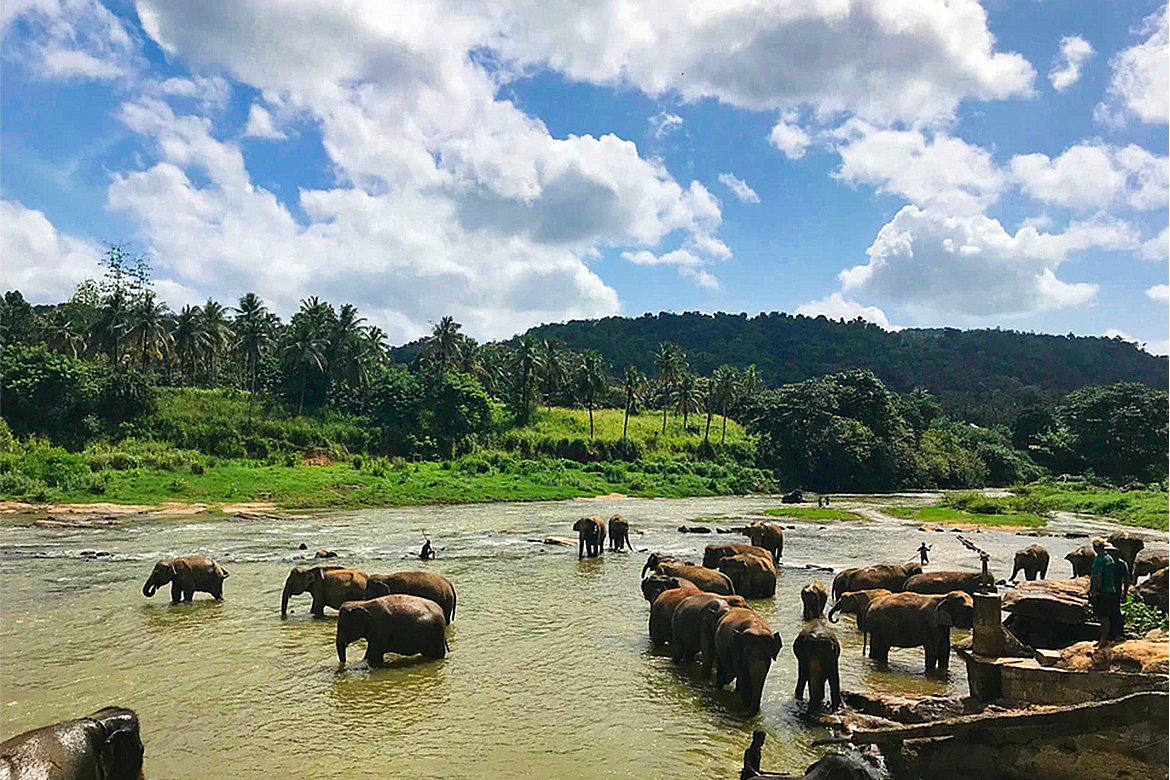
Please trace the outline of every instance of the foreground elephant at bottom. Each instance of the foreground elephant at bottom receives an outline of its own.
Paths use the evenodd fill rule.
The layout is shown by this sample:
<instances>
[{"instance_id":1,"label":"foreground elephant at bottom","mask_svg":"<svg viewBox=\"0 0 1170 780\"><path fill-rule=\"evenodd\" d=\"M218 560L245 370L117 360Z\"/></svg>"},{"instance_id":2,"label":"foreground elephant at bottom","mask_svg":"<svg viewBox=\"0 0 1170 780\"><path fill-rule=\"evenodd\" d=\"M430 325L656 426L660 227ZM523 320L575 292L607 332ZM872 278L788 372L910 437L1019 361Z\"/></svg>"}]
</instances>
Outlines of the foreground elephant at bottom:
<instances>
[{"instance_id":1,"label":"foreground elephant at bottom","mask_svg":"<svg viewBox=\"0 0 1170 780\"><path fill-rule=\"evenodd\" d=\"M339 611L336 638L336 649L340 663L346 663L346 647L361 637L367 640L366 661L372 666L382 665L386 653L391 652L403 655L421 654L436 659L445 657L448 648L445 633L447 622L439 605L427 598L403 594L397 594L361 601L344 602Z\"/></svg>"},{"instance_id":2,"label":"foreground elephant at bottom","mask_svg":"<svg viewBox=\"0 0 1170 780\"><path fill-rule=\"evenodd\" d=\"M172 602L177 604L181 600L192 601L195 591L210 593L216 600L223 600L223 581L229 576L228 572L211 559L201 556L188 556L157 562L142 589L144 597L152 597L164 584L171 583L171 594Z\"/></svg>"},{"instance_id":3,"label":"foreground elephant at bottom","mask_svg":"<svg viewBox=\"0 0 1170 780\"><path fill-rule=\"evenodd\" d=\"M782 647L782 641L779 633L773 633L768 623L751 609L735 607L726 612L716 626L714 637L714 649L716 686L722 687L732 681L736 680L736 690L746 715L755 715L759 710L763 689L769 669Z\"/></svg>"},{"instance_id":4,"label":"foreground elephant at bottom","mask_svg":"<svg viewBox=\"0 0 1170 780\"><path fill-rule=\"evenodd\" d=\"M970 595L959 589L943 595L930 595L908 592L891 594L871 602L865 614L865 627L870 635L870 659L887 664L890 647L924 647L926 672L948 668L950 651L950 631L952 627L971 628L973 615L973 601Z\"/></svg>"},{"instance_id":5,"label":"foreground elephant at bottom","mask_svg":"<svg viewBox=\"0 0 1170 780\"><path fill-rule=\"evenodd\" d=\"M338 610L345 601L362 600L367 598L368 577L364 572L339 566L322 565L307 567L294 567L288 576L282 594L281 615L286 616L290 597L307 592L312 595L311 613L317 616L323 616L325 605Z\"/></svg>"},{"instance_id":6,"label":"foreground elephant at bottom","mask_svg":"<svg viewBox=\"0 0 1170 780\"><path fill-rule=\"evenodd\" d=\"M841 704L839 669L840 644L834 631L821 616L806 621L793 643L793 652L798 662L798 678L794 695L798 699L803 698L805 684L809 685L809 712L818 712L822 708L826 681L830 689L830 708L836 710Z\"/></svg>"},{"instance_id":7,"label":"foreground elephant at bottom","mask_svg":"<svg viewBox=\"0 0 1170 780\"><path fill-rule=\"evenodd\" d=\"M384 575L369 575L367 583L368 598L394 594L406 594L427 598L439 604L448 623L453 622L456 605L456 593L452 583L440 575L423 571L407 571Z\"/></svg>"},{"instance_id":8,"label":"foreground elephant at bottom","mask_svg":"<svg viewBox=\"0 0 1170 780\"><path fill-rule=\"evenodd\" d=\"M144 749L140 738L138 717L133 710L119 707L106 707L87 717L64 721L16 735L0 744L0 777L16 780L139 780L143 777L142 770Z\"/></svg>"}]
</instances>

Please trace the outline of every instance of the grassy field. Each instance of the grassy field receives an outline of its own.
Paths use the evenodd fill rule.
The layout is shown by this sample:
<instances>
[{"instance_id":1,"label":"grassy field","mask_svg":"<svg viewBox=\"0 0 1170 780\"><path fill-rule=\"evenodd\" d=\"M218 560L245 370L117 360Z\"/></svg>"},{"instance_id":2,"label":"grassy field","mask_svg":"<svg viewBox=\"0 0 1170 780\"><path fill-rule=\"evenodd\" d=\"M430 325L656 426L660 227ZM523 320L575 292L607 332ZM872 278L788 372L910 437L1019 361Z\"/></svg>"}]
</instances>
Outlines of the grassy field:
<instances>
[{"instance_id":1,"label":"grassy field","mask_svg":"<svg viewBox=\"0 0 1170 780\"><path fill-rule=\"evenodd\" d=\"M860 515L849 511L830 508L806 508L794 507L792 508L780 508L765 510L764 514L775 517L785 517L804 520L856 521L866 519Z\"/></svg>"},{"instance_id":2,"label":"grassy field","mask_svg":"<svg viewBox=\"0 0 1170 780\"><path fill-rule=\"evenodd\" d=\"M1047 481L1012 488L1012 492L1018 496L1041 502L1051 510L1102 516L1130 525L1164 531L1170 529L1170 495L1164 490L1123 491L1099 488L1082 483L1065 484Z\"/></svg>"},{"instance_id":3,"label":"grassy field","mask_svg":"<svg viewBox=\"0 0 1170 780\"><path fill-rule=\"evenodd\" d=\"M882 510L890 515L922 522L935 523L952 523L997 526L1014 526L1040 528L1046 525L1047 517L1029 513L1009 512L994 514L981 514L966 511L952 507L936 505L925 507L895 507Z\"/></svg>"}]
</instances>

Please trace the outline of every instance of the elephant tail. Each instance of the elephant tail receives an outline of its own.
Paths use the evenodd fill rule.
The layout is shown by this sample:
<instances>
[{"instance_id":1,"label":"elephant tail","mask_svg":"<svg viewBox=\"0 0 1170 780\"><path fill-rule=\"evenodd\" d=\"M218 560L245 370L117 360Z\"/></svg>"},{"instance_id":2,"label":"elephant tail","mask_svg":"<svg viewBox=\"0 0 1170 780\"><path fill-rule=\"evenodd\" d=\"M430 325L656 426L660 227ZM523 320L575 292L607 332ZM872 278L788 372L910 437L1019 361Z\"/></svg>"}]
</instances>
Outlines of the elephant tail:
<instances>
[{"instance_id":1,"label":"elephant tail","mask_svg":"<svg viewBox=\"0 0 1170 780\"><path fill-rule=\"evenodd\" d=\"M452 585L452 594L451 615L450 620L453 621L455 617L456 608L457 604L457 592Z\"/></svg>"}]
</instances>

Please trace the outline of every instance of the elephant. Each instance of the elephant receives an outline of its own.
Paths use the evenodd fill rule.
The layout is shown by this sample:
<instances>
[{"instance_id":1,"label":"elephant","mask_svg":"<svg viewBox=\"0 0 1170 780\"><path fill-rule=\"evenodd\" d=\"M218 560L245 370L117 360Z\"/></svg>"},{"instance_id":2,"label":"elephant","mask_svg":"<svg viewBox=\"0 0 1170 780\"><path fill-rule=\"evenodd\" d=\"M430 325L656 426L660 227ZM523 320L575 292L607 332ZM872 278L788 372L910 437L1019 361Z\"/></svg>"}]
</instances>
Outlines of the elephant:
<instances>
[{"instance_id":1,"label":"elephant","mask_svg":"<svg viewBox=\"0 0 1170 780\"><path fill-rule=\"evenodd\" d=\"M784 536L782 527L776 523L758 521L750 524L743 529L743 533L748 536L753 546L768 549L772 556L774 564L778 565L783 553L784 541Z\"/></svg>"},{"instance_id":2,"label":"elephant","mask_svg":"<svg viewBox=\"0 0 1170 780\"><path fill-rule=\"evenodd\" d=\"M83 718L67 720L18 734L0 743L0 777L18 780L142 780L144 751L137 714L131 709L110 706Z\"/></svg>"},{"instance_id":3,"label":"elephant","mask_svg":"<svg viewBox=\"0 0 1170 780\"><path fill-rule=\"evenodd\" d=\"M1134 579L1151 574L1162 568L1170 567L1170 556L1166 550L1146 549L1137 555L1132 571Z\"/></svg>"},{"instance_id":4,"label":"elephant","mask_svg":"<svg viewBox=\"0 0 1170 780\"><path fill-rule=\"evenodd\" d=\"M1087 545L1083 545L1065 556L1072 566L1073 574L1073 578L1089 575L1093 561L1096 556L1095 552L1091 546Z\"/></svg>"},{"instance_id":5,"label":"elephant","mask_svg":"<svg viewBox=\"0 0 1170 780\"><path fill-rule=\"evenodd\" d=\"M882 564L873 566L847 569L837 574L832 583L832 591L834 600L838 599L844 592L881 588L895 592L903 591L905 582L911 577L922 573L922 567L919 562L898 565Z\"/></svg>"},{"instance_id":6,"label":"elephant","mask_svg":"<svg viewBox=\"0 0 1170 780\"><path fill-rule=\"evenodd\" d=\"M1027 580L1045 579L1050 557L1048 551L1038 544L1031 544L1014 553L1013 569L1009 580L1015 581L1018 573L1022 570Z\"/></svg>"},{"instance_id":7,"label":"elephant","mask_svg":"<svg viewBox=\"0 0 1170 780\"><path fill-rule=\"evenodd\" d=\"M828 753L807 768L803 775L763 773L756 776L778 780L890 780L890 774L872 759L855 750L844 753Z\"/></svg>"},{"instance_id":8,"label":"elephant","mask_svg":"<svg viewBox=\"0 0 1170 780\"><path fill-rule=\"evenodd\" d=\"M801 592L802 606L802 620L807 621L824 617L824 611L828 598L828 591L825 585L817 579L802 588Z\"/></svg>"},{"instance_id":9,"label":"elephant","mask_svg":"<svg viewBox=\"0 0 1170 780\"><path fill-rule=\"evenodd\" d=\"M714 633L715 682L717 686L723 687L735 679L737 692L746 715L752 716L758 713L762 692L770 666L777 657L783 645L780 633L773 633L767 622L750 608L732 607L720 618Z\"/></svg>"},{"instance_id":10,"label":"elephant","mask_svg":"<svg viewBox=\"0 0 1170 780\"><path fill-rule=\"evenodd\" d=\"M770 556L759 556L752 554L739 554L723 558L719 562L719 570L731 580L736 593L747 598L770 598L774 596L776 588L776 570Z\"/></svg>"},{"instance_id":11,"label":"elephant","mask_svg":"<svg viewBox=\"0 0 1170 780\"><path fill-rule=\"evenodd\" d=\"M620 551L625 547L631 550L634 549L629 539L629 523L619 514L614 514L609 521L610 550L615 551Z\"/></svg>"},{"instance_id":12,"label":"elephant","mask_svg":"<svg viewBox=\"0 0 1170 780\"><path fill-rule=\"evenodd\" d=\"M740 544L725 544L719 545L711 544L706 546L702 565L707 568L718 569L719 561L726 557L742 554L754 555L774 561L769 550L752 545Z\"/></svg>"},{"instance_id":13,"label":"elephant","mask_svg":"<svg viewBox=\"0 0 1170 780\"><path fill-rule=\"evenodd\" d=\"M803 698L806 682L810 689L809 713L819 712L823 705L825 685L827 681L830 689L830 709L835 711L841 704L839 669L840 645L835 632L826 622L822 615L805 621L793 644L793 652L798 662L798 678L794 695L798 699Z\"/></svg>"},{"instance_id":14,"label":"elephant","mask_svg":"<svg viewBox=\"0 0 1170 780\"><path fill-rule=\"evenodd\" d=\"M606 523L600 516L592 515L581 518L573 524L573 529L579 533L579 560L588 555L588 557L598 557L603 551L606 535Z\"/></svg>"},{"instance_id":15,"label":"elephant","mask_svg":"<svg viewBox=\"0 0 1170 780\"><path fill-rule=\"evenodd\" d=\"M656 570L659 565L663 564L686 565L694 565L693 563L676 556L666 555L654 552L650 554L642 569L641 576L645 577L648 571Z\"/></svg>"},{"instance_id":16,"label":"elephant","mask_svg":"<svg viewBox=\"0 0 1170 780\"><path fill-rule=\"evenodd\" d=\"M803 492L799 489L795 489L785 494L781 498L782 503L786 504L799 503L803 503Z\"/></svg>"},{"instance_id":17,"label":"elephant","mask_svg":"<svg viewBox=\"0 0 1170 780\"><path fill-rule=\"evenodd\" d=\"M688 580L701 590L715 593L731 595L737 593L732 581L725 573L699 566L669 564L663 563L658 566L656 571L661 574L677 577Z\"/></svg>"},{"instance_id":18,"label":"elephant","mask_svg":"<svg viewBox=\"0 0 1170 780\"><path fill-rule=\"evenodd\" d=\"M673 618L674 612L683 601L691 596L703 593L701 590L681 587L667 590L657 596L651 604L648 626L649 635L654 646L661 646L668 643L671 638Z\"/></svg>"},{"instance_id":19,"label":"elephant","mask_svg":"<svg viewBox=\"0 0 1170 780\"><path fill-rule=\"evenodd\" d=\"M687 587L699 590L691 581L682 578L663 575L656 573L641 580L641 588L644 598L651 603L664 591L675 588Z\"/></svg>"},{"instance_id":20,"label":"elephant","mask_svg":"<svg viewBox=\"0 0 1170 780\"><path fill-rule=\"evenodd\" d=\"M870 604L878 598L893 593L886 589L866 589L858 591L851 591L841 595L835 602L828 614L828 620L833 623L837 622L836 613L856 614L858 629L864 631L863 621Z\"/></svg>"},{"instance_id":21,"label":"elephant","mask_svg":"<svg viewBox=\"0 0 1170 780\"><path fill-rule=\"evenodd\" d=\"M994 578L991 574L985 575L981 572L951 571L935 571L916 575L908 579L903 586L903 591L925 594L944 594L954 590L961 590L972 595L979 592L997 592Z\"/></svg>"},{"instance_id":22,"label":"elephant","mask_svg":"<svg viewBox=\"0 0 1170 780\"><path fill-rule=\"evenodd\" d=\"M1108 537L1107 541L1116 547L1127 564L1129 573L1135 570L1135 562L1138 555L1144 548L1144 541L1139 537L1125 531L1118 531L1113 533Z\"/></svg>"},{"instance_id":23,"label":"elephant","mask_svg":"<svg viewBox=\"0 0 1170 780\"><path fill-rule=\"evenodd\" d=\"M153 596L160 587L170 581L172 603L177 604L182 600L191 602L196 591L207 592L217 600L223 601L223 582L230 574L213 560L202 556L187 556L157 562L142 589L143 595L149 598Z\"/></svg>"},{"instance_id":24,"label":"elephant","mask_svg":"<svg viewBox=\"0 0 1170 780\"><path fill-rule=\"evenodd\" d=\"M748 606L741 596L728 596L701 592L684 598L673 610L670 628L670 642L673 660L677 663L693 661L696 652L703 652L705 670L709 678L711 666L707 662L711 655L711 643L713 639L713 629L719 617L730 608ZM711 635L705 644L702 629L706 619ZM713 620L708 618L709 613L715 616Z\"/></svg>"},{"instance_id":25,"label":"elephant","mask_svg":"<svg viewBox=\"0 0 1170 780\"><path fill-rule=\"evenodd\" d=\"M1157 570L1144 581L1132 589L1135 597L1144 603L1160 610L1165 614L1170 610L1168 594L1168 575L1170 569L1164 567Z\"/></svg>"},{"instance_id":26,"label":"elephant","mask_svg":"<svg viewBox=\"0 0 1170 780\"><path fill-rule=\"evenodd\" d=\"M368 577L364 572L339 566L312 566L310 567L294 567L288 576L282 593L281 615L286 616L290 597L308 592L312 595L311 614L322 617L326 606L339 610L343 602L368 599Z\"/></svg>"},{"instance_id":27,"label":"elephant","mask_svg":"<svg viewBox=\"0 0 1170 780\"><path fill-rule=\"evenodd\" d=\"M340 664L346 664L346 647L359 638L367 639L366 660L371 667L383 665L385 653L392 652L402 655L421 654L431 658L444 658L448 649L445 633L447 622L440 606L430 599L408 594L394 594L367 600L344 602L339 610L336 638L336 648Z\"/></svg>"},{"instance_id":28,"label":"elephant","mask_svg":"<svg viewBox=\"0 0 1170 780\"><path fill-rule=\"evenodd\" d=\"M951 627L971 628L973 615L973 601L969 594L961 590L954 590L946 594L893 593L872 601L865 615L866 629L870 636L870 658L885 665L891 647L923 647L925 654L925 669L929 673L935 669L946 670L949 665Z\"/></svg>"},{"instance_id":29,"label":"elephant","mask_svg":"<svg viewBox=\"0 0 1170 780\"><path fill-rule=\"evenodd\" d=\"M386 575L370 575L367 579L367 593L369 598L393 594L409 594L429 599L440 605L448 624L453 621L456 607L456 592L451 582L438 574L422 571L407 571Z\"/></svg>"}]
</instances>

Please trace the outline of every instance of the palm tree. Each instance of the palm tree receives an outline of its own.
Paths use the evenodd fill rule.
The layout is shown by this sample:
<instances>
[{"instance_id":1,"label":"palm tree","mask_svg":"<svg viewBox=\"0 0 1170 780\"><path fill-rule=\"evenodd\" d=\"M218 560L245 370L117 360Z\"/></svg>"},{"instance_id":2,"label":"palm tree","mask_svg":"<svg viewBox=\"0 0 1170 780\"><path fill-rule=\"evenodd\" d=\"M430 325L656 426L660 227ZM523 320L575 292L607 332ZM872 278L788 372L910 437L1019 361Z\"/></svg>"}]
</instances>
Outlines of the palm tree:
<instances>
[{"instance_id":1,"label":"palm tree","mask_svg":"<svg viewBox=\"0 0 1170 780\"><path fill-rule=\"evenodd\" d=\"M364 385L368 376L364 361L368 347L363 326L366 318L358 316L358 310L351 304L344 304L332 325L327 354L327 358L335 376L353 386Z\"/></svg>"},{"instance_id":2,"label":"palm tree","mask_svg":"<svg viewBox=\"0 0 1170 780\"><path fill-rule=\"evenodd\" d=\"M519 418L519 422L522 426L527 423L530 415L533 392L536 384L535 380L541 367L541 359L539 347L533 337L526 335L520 339L518 344L511 354L511 367L515 378Z\"/></svg>"},{"instance_id":3,"label":"palm tree","mask_svg":"<svg viewBox=\"0 0 1170 780\"><path fill-rule=\"evenodd\" d=\"M111 363L117 363L121 358L122 338L127 328L130 304L125 288L121 286L114 286L103 296L99 313L91 332L91 342L107 349Z\"/></svg>"},{"instance_id":4,"label":"palm tree","mask_svg":"<svg viewBox=\"0 0 1170 780\"><path fill-rule=\"evenodd\" d=\"M683 415L683 425L685 433L690 413L699 411L702 399L702 389L701 384L692 373L686 372L681 375L678 381L675 397L679 412Z\"/></svg>"},{"instance_id":5,"label":"palm tree","mask_svg":"<svg viewBox=\"0 0 1170 780\"><path fill-rule=\"evenodd\" d=\"M44 327L46 337L46 341L51 348L75 359L86 351L86 343L84 333L84 326L80 319L68 306L56 308L46 319Z\"/></svg>"},{"instance_id":6,"label":"palm tree","mask_svg":"<svg viewBox=\"0 0 1170 780\"><path fill-rule=\"evenodd\" d=\"M659 351L654 358L654 365L658 372L657 381L661 395L663 410L663 418L662 433L665 434L667 414L673 389L686 366L686 358L677 345L671 342L661 342Z\"/></svg>"},{"instance_id":7,"label":"palm tree","mask_svg":"<svg viewBox=\"0 0 1170 780\"><path fill-rule=\"evenodd\" d=\"M625 371L623 379L623 391L625 398L625 408L622 439L627 438L628 419L639 394L646 381L645 377L636 366L630 365Z\"/></svg>"},{"instance_id":8,"label":"palm tree","mask_svg":"<svg viewBox=\"0 0 1170 780\"><path fill-rule=\"evenodd\" d=\"M725 443L727 414L729 408L736 403L740 387L740 379L735 369L729 365L724 364L715 370L712 380L712 393L722 416L722 427L721 444Z\"/></svg>"},{"instance_id":9,"label":"palm tree","mask_svg":"<svg viewBox=\"0 0 1170 780\"><path fill-rule=\"evenodd\" d=\"M541 342L541 353L543 368L542 373L546 404L551 411L554 395L567 378L569 372L571 356L564 348L564 342L558 339L546 339Z\"/></svg>"},{"instance_id":10,"label":"palm tree","mask_svg":"<svg viewBox=\"0 0 1170 780\"><path fill-rule=\"evenodd\" d=\"M311 367L321 372L326 366L327 343L309 318L302 318L294 323L283 351L286 359L300 372L300 393L298 409L298 416L302 415L308 372Z\"/></svg>"},{"instance_id":11,"label":"palm tree","mask_svg":"<svg viewBox=\"0 0 1170 780\"><path fill-rule=\"evenodd\" d=\"M234 321L236 338L236 348L244 359L246 375L246 385L249 390L249 421L252 416L255 398L259 364L273 343L272 316L261 299L254 293L250 292L239 298L239 303L235 310L237 314Z\"/></svg>"},{"instance_id":12,"label":"palm tree","mask_svg":"<svg viewBox=\"0 0 1170 780\"><path fill-rule=\"evenodd\" d=\"M438 323L432 323L432 334L427 340L424 347L424 351L437 366L440 371L445 371L453 364L459 360L465 337L459 331L462 326L449 315L441 318Z\"/></svg>"},{"instance_id":13,"label":"palm tree","mask_svg":"<svg viewBox=\"0 0 1170 780\"><path fill-rule=\"evenodd\" d=\"M763 378L759 373L755 364L750 364L740 372L739 379L739 400L742 401L749 399L761 391L764 386Z\"/></svg>"},{"instance_id":14,"label":"palm tree","mask_svg":"<svg viewBox=\"0 0 1170 780\"><path fill-rule=\"evenodd\" d=\"M233 333L228 321L225 307L209 298L202 308L199 323L200 328L204 331L205 337L204 346L209 372L209 383L211 387L215 387L217 383L217 359L231 344Z\"/></svg>"},{"instance_id":15,"label":"palm tree","mask_svg":"<svg viewBox=\"0 0 1170 780\"><path fill-rule=\"evenodd\" d=\"M594 420L593 411L599 394L605 391L608 384L608 376L605 364L600 354L595 350L588 350L584 354L577 372L577 383L580 396L589 411L590 427L590 439L594 437Z\"/></svg>"},{"instance_id":16,"label":"palm tree","mask_svg":"<svg viewBox=\"0 0 1170 780\"><path fill-rule=\"evenodd\" d=\"M370 326L365 329L366 352L374 362L380 365L385 365L389 363L388 340L388 336L380 327L374 326Z\"/></svg>"},{"instance_id":17,"label":"palm tree","mask_svg":"<svg viewBox=\"0 0 1170 780\"><path fill-rule=\"evenodd\" d=\"M149 356L153 354L160 359L166 349L169 339L166 322L169 309L164 302L158 301L152 291L144 290L129 312L126 324L126 335L128 340L140 349L140 364L143 371L147 368Z\"/></svg>"},{"instance_id":18,"label":"palm tree","mask_svg":"<svg viewBox=\"0 0 1170 780\"><path fill-rule=\"evenodd\" d=\"M190 377L188 368L193 375L196 362L207 350L207 335L201 327L202 315L201 307L186 305L174 320L171 337L179 362L180 375L185 383Z\"/></svg>"}]
</instances>

